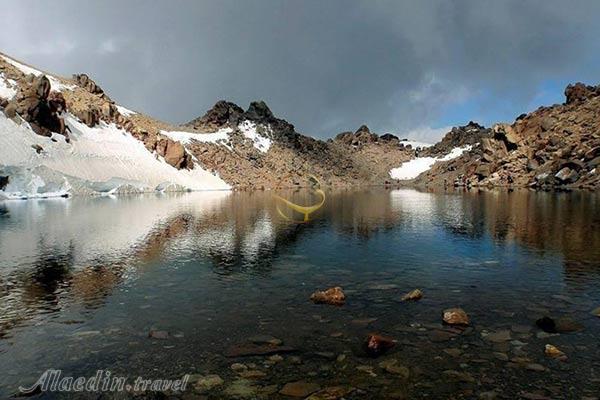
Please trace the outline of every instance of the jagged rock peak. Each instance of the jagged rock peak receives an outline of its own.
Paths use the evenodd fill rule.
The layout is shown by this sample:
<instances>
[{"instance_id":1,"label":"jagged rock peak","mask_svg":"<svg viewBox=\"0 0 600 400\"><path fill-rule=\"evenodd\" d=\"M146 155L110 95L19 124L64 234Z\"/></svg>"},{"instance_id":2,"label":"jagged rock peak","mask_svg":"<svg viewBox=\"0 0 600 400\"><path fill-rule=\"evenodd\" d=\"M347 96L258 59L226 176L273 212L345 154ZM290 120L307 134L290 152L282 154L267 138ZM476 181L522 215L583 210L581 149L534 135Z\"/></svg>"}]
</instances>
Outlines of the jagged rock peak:
<instances>
[{"instance_id":1,"label":"jagged rock peak","mask_svg":"<svg viewBox=\"0 0 600 400\"><path fill-rule=\"evenodd\" d=\"M201 117L195 119L184 125L201 128L219 128L229 124L235 125L240 121L244 113L243 109L234 103L223 100L220 100Z\"/></svg>"},{"instance_id":2,"label":"jagged rock peak","mask_svg":"<svg viewBox=\"0 0 600 400\"><path fill-rule=\"evenodd\" d=\"M371 133L371 132L367 125L361 125L355 133L357 134L362 132L367 133Z\"/></svg>"},{"instance_id":3,"label":"jagged rock peak","mask_svg":"<svg viewBox=\"0 0 600 400\"><path fill-rule=\"evenodd\" d=\"M250 103L250 104L245 114L246 119L254 121L258 121L262 122L263 121L268 122L276 118L274 116L270 109L264 101L254 101Z\"/></svg>"},{"instance_id":4,"label":"jagged rock peak","mask_svg":"<svg viewBox=\"0 0 600 400\"><path fill-rule=\"evenodd\" d=\"M596 86L585 85L584 83L578 82L577 83L568 85L565 90L566 104L571 104L576 102L585 100L593 97L600 96L600 85Z\"/></svg>"}]
</instances>

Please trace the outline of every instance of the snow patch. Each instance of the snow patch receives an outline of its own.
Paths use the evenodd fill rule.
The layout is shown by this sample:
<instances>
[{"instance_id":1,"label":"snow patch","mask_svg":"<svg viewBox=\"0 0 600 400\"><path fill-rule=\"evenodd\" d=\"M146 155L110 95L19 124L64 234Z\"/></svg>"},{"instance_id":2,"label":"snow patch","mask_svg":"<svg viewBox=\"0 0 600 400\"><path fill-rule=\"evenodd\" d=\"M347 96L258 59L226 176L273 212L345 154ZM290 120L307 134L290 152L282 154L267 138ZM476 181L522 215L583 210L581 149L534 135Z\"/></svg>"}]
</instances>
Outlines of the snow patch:
<instances>
[{"instance_id":1,"label":"snow patch","mask_svg":"<svg viewBox=\"0 0 600 400\"><path fill-rule=\"evenodd\" d=\"M48 74L44 74L43 72L23 64L3 55L1 57L7 62L15 67L19 70L26 75L32 74L37 77L37 76L44 75L49 79L51 86L51 90L57 91L68 90L73 90L77 85L68 85L61 82L54 77Z\"/></svg>"},{"instance_id":2,"label":"snow patch","mask_svg":"<svg viewBox=\"0 0 600 400\"><path fill-rule=\"evenodd\" d=\"M116 107L120 114L126 117L137 114L135 111L130 110L127 108L120 105L116 105Z\"/></svg>"},{"instance_id":3,"label":"snow patch","mask_svg":"<svg viewBox=\"0 0 600 400\"><path fill-rule=\"evenodd\" d=\"M0 75L0 97L10 100L16 95L17 91L17 84L14 80L6 78L1 72Z\"/></svg>"},{"instance_id":4,"label":"snow patch","mask_svg":"<svg viewBox=\"0 0 600 400\"><path fill-rule=\"evenodd\" d=\"M244 136L252 141L255 148L264 153L268 151L272 143L271 139L261 134L257 131L257 127L255 123L247 120L238 125L240 131ZM270 127L265 128L270 130Z\"/></svg>"},{"instance_id":5,"label":"snow patch","mask_svg":"<svg viewBox=\"0 0 600 400\"><path fill-rule=\"evenodd\" d=\"M161 131L162 134L170 138L183 144L189 144L193 141L199 141L197 142L220 144L225 146L231 149L229 134L234 131L230 128L225 128L213 133L200 133L181 131Z\"/></svg>"},{"instance_id":6,"label":"snow patch","mask_svg":"<svg viewBox=\"0 0 600 400\"><path fill-rule=\"evenodd\" d=\"M437 161L449 161L462 155L466 151L470 151L472 147L470 144L466 146L453 148L449 153L442 157L437 158L431 157L419 157L404 163L399 167L391 170L390 175L393 179L404 180L414 179L415 178L422 173L428 171Z\"/></svg>"}]
</instances>

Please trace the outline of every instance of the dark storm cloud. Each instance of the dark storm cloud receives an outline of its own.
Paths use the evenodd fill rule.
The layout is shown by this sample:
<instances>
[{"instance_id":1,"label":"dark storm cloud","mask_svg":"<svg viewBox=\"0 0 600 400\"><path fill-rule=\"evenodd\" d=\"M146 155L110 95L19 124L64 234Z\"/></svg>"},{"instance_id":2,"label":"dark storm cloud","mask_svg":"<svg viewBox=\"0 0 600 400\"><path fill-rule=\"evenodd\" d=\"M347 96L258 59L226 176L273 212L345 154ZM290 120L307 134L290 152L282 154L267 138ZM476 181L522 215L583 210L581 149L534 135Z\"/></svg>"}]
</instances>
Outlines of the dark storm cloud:
<instances>
[{"instance_id":1,"label":"dark storm cloud","mask_svg":"<svg viewBox=\"0 0 600 400\"><path fill-rule=\"evenodd\" d=\"M474 118L489 123L500 117L513 117L531 105L547 82L581 80L596 83L600 77L600 29L596 19L600 12L599 1L405 1L218 1L54 1L3 1L1 16L0 50L42 68L65 75L87 71L116 101L172 123L185 122L203 113L219 99L228 99L245 107L252 99L265 99L275 113L295 124L300 131L323 138L365 123L377 132L419 130L421 136L433 135L425 128L462 123Z\"/></svg>"}]
</instances>

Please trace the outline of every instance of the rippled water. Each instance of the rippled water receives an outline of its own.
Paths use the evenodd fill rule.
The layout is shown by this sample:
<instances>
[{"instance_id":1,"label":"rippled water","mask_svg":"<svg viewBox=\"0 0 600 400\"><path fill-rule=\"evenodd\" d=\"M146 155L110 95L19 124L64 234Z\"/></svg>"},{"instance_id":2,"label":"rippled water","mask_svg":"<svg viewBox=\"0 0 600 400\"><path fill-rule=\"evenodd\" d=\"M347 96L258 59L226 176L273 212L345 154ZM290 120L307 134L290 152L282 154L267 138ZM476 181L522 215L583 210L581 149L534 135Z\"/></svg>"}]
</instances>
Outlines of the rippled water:
<instances>
[{"instance_id":1,"label":"rippled water","mask_svg":"<svg viewBox=\"0 0 600 400\"><path fill-rule=\"evenodd\" d=\"M257 397L278 398L277 391L287 382L305 378L323 387L343 384L354 389L346 398L477 398L482 392L497 391L502 399L536 395L559 399L600 394L600 319L590 312L600 305L600 196L589 193L480 192L442 193L375 189L329 192L325 205L305 224L294 224L278 214L271 193L193 193L183 195L29 201L0 203L0 399L16 393L19 385L33 384L45 369L62 369L65 375L92 376L98 368L133 377L180 377L184 374L219 374L225 383L208 393L209 398L226 398L231 385L240 384L239 375L229 367L237 361L266 374L258 379L242 382ZM276 362L265 356L225 358L228 348L259 334L274 336L297 350ZM584 327L583 331L547 337L535 326L536 319L545 316L568 316ZM368 332L381 332L399 341L391 352L377 359L365 358L360 345ZM456 336L440 324L442 309L460 306L471 315L472 328ZM309 298L313 290L342 285L348 299L343 307L311 304ZM381 369L380 362L395 359L411 371L407 380ZM556 345L569 356L566 363L544 356L544 345ZM420 302L401 302L402 294L419 287L426 294ZM485 339L486 332L511 331L511 340L495 343ZM151 329L170 332L166 341L147 337ZM310 194L300 191L285 194L301 202L309 200ZM546 371L530 371L529 364L541 364ZM45 393L41 397L52 398L59 394Z\"/></svg>"}]
</instances>

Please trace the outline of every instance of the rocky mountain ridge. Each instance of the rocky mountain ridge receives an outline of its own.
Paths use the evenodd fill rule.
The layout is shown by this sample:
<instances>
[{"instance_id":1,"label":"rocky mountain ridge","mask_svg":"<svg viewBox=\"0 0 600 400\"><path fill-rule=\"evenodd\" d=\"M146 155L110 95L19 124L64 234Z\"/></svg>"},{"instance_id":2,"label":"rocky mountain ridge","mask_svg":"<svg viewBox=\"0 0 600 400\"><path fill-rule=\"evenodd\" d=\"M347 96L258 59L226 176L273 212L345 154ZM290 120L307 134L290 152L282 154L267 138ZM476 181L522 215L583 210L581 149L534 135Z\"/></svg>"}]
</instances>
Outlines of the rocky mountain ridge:
<instances>
[{"instance_id":1,"label":"rocky mountain ridge","mask_svg":"<svg viewBox=\"0 0 600 400\"><path fill-rule=\"evenodd\" d=\"M405 141L390 133L377 135L363 125L354 132L343 132L325 142L299 133L292 124L275 116L264 101L253 101L246 110L231 102L219 101L202 116L179 126L164 123L116 104L100 86L85 74L76 74L70 80L47 74L0 54L0 109L5 117L52 142L60 141L59 134L68 145L71 140L77 122L101 133L111 127L142 143L149 156L173 169L167 176L182 174L200 174L212 182L221 181L217 186L200 183L192 187L210 189L226 185L238 189L253 189L298 186L305 184L307 175L315 175L325 185L335 186L395 184L402 183L390 177L392 170L411 160L429 159L425 171L407 184L434 186L499 186L544 188L565 187L598 188L600 184L597 171L599 147L600 86L573 85L566 88L566 104L541 108L527 115L522 115L512 124L498 124L489 129L474 122L451 129L439 143L429 147L415 142ZM42 163L48 142L32 143L29 165L35 165L37 156ZM58 169L58 173L74 173ZM139 173L123 173L134 176Z\"/></svg>"}]
</instances>

